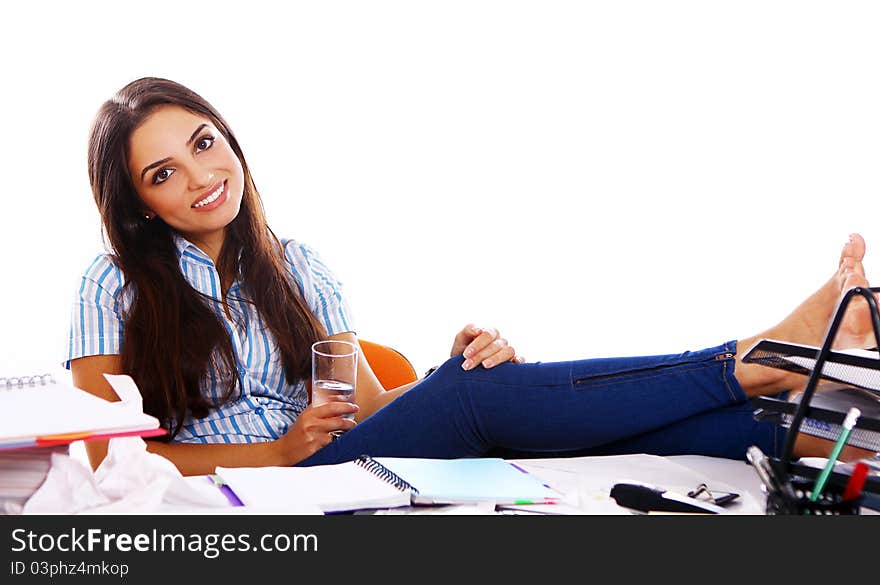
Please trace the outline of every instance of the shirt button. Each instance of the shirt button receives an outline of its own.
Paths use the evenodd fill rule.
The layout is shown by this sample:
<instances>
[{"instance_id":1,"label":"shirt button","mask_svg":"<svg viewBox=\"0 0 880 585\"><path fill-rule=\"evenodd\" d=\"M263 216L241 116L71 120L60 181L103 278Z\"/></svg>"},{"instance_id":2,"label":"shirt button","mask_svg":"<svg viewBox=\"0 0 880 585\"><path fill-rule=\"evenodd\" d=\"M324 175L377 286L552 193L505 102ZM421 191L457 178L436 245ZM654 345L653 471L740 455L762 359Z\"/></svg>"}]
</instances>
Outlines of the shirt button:
<instances>
[{"instance_id":1,"label":"shirt button","mask_svg":"<svg viewBox=\"0 0 880 585\"><path fill-rule=\"evenodd\" d=\"M239 367L238 369L238 373L243 376L246 374L247 370L243 367Z\"/></svg>"},{"instance_id":2,"label":"shirt button","mask_svg":"<svg viewBox=\"0 0 880 585\"><path fill-rule=\"evenodd\" d=\"M259 407L255 409L255 413L258 415L263 415L265 411L263 407Z\"/></svg>"}]
</instances>

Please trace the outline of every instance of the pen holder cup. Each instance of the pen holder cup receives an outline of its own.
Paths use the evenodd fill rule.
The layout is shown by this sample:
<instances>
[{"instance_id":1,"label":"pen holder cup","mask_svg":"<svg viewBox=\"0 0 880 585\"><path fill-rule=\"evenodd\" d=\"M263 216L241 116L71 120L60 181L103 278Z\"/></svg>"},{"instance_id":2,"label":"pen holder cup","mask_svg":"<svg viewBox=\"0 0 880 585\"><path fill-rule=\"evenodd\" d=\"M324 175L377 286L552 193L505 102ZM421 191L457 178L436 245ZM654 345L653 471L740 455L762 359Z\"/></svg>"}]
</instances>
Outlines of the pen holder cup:
<instances>
[{"instance_id":1,"label":"pen holder cup","mask_svg":"<svg viewBox=\"0 0 880 585\"><path fill-rule=\"evenodd\" d=\"M862 499L861 495L856 499L843 500L841 493L830 488L825 490L816 502L810 501L811 489L814 482L806 480L795 479L790 482L797 496L794 500L778 492L767 494L766 509L766 515L859 515Z\"/></svg>"}]
</instances>

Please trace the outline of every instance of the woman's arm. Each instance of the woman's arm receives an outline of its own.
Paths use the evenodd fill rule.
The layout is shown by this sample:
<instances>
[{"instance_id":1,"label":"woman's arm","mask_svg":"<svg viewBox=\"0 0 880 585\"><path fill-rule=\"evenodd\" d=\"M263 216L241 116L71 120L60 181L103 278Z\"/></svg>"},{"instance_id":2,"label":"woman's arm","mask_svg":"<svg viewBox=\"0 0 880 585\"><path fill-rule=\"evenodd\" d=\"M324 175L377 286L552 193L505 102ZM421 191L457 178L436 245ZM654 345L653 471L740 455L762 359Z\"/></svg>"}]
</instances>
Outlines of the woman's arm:
<instances>
[{"instance_id":1,"label":"woman's arm","mask_svg":"<svg viewBox=\"0 0 880 585\"><path fill-rule=\"evenodd\" d=\"M311 455L330 441L329 433L334 430L349 430L355 423L340 416L357 411L357 406L342 402L332 402L316 407L310 407L301 413L293 427L283 436L276 441L250 444L190 444L147 441L147 449L172 461L183 475L212 474L217 466L229 467L291 465ZM104 373L123 374L119 355L105 355L80 358L71 361L73 384L79 388L110 401L119 401L118 396L103 376ZM91 466L95 470L107 455L108 441L86 441L85 445Z\"/></svg>"},{"instance_id":2,"label":"woman's arm","mask_svg":"<svg viewBox=\"0 0 880 585\"><path fill-rule=\"evenodd\" d=\"M71 360L70 365L72 380L74 386L111 402L115 402L121 400L104 377L103 373L114 374L121 374L121 358L117 355L98 355ZM108 441L86 441L85 447L92 468L96 470L100 463L107 455Z\"/></svg>"},{"instance_id":3,"label":"woman's arm","mask_svg":"<svg viewBox=\"0 0 880 585\"><path fill-rule=\"evenodd\" d=\"M405 392L416 385L418 381L387 391L382 386L366 359L362 351L358 351L358 356L355 401L359 408L356 417L356 421L362 421ZM357 337L354 333L342 333L328 337L332 340L344 341L354 344L359 347Z\"/></svg>"}]
</instances>

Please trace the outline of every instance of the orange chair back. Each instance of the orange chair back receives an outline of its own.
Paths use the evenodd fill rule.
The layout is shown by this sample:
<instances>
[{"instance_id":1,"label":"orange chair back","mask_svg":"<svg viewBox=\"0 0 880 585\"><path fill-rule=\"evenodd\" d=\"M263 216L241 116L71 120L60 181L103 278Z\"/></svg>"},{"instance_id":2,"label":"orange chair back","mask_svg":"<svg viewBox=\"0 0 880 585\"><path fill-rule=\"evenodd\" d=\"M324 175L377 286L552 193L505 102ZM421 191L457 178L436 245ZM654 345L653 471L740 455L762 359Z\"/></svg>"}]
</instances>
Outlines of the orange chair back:
<instances>
[{"instance_id":1,"label":"orange chair back","mask_svg":"<svg viewBox=\"0 0 880 585\"><path fill-rule=\"evenodd\" d=\"M362 353L385 390L389 390L416 381L418 377L412 365L404 355L392 348L362 339L359 342Z\"/></svg>"}]
</instances>

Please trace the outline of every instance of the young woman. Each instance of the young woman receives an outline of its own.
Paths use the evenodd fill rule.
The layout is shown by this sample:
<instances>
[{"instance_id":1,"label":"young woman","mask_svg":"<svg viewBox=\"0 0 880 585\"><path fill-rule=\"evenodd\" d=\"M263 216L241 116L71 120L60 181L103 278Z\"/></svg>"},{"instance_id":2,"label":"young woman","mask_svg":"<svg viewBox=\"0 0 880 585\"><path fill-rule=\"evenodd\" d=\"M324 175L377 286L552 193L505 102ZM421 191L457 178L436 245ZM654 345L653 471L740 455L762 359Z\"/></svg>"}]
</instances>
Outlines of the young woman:
<instances>
[{"instance_id":1,"label":"young woman","mask_svg":"<svg viewBox=\"0 0 880 585\"><path fill-rule=\"evenodd\" d=\"M455 337L451 359L422 381L385 392L363 357L359 358L356 403L332 402L313 407L307 402L311 343L324 338L358 342L339 283L313 250L293 240L279 240L269 228L242 150L226 122L203 98L175 82L146 77L130 83L101 107L92 126L88 156L90 181L112 254L99 256L85 272L73 310L68 362L76 386L113 401L118 399L101 374L128 373L143 392L145 410L161 419L170 432L165 441L150 441L149 449L172 460L184 474L211 473L216 466L313 465L351 460L361 454L450 458L481 455L499 449L532 454L649 452L662 454L693 453L738 458L754 443L770 454L780 451L783 433L779 426L753 421L749 397L775 394L803 385L803 376L741 362L740 355L761 337L818 345L843 290L867 285L861 263L866 248L860 236L852 235L830 280L779 324L756 336L699 351L673 355L526 364L495 330L466 327ZM851 310L841 339L850 347L872 346L867 316ZM821 454L822 442L804 438L798 445L799 454ZM87 443L93 467L106 455L106 443ZM348 431L335 441L332 431ZM356 412L356 422L341 417Z\"/></svg>"}]
</instances>

